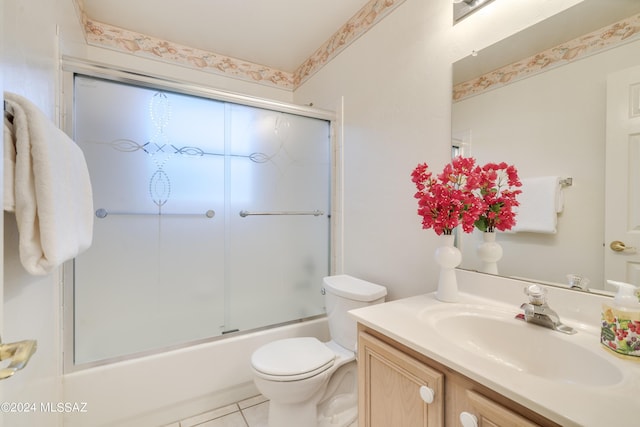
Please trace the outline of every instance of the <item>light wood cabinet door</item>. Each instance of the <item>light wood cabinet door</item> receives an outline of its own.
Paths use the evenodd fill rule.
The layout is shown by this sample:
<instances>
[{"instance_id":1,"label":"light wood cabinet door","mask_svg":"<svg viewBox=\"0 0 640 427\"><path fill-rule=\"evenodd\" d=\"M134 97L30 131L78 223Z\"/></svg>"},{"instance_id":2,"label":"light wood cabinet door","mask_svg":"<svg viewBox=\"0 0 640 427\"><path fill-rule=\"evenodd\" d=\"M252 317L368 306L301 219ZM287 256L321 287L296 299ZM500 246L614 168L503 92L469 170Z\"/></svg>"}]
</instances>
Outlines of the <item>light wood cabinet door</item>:
<instances>
[{"instance_id":1,"label":"light wood cabinet door","mask_svg":"<svg viewBox=\"0 0 640 427\"><path fill-rule=\"evenodd\" d=\"M477 423L479 427L533 427L539 425L534 423L505 407L471 390L466 390L467 400L472 408L469 412L474 414L477 418Z\"/></svg>"},{"instance_id":2,"label":"light wood cabinet door","mask_svg":"<svg viewBox=\"0 0 640 427\"><path fill-rule=\"evenodd\" d=\"M365 332L360 332L358 348L359 390L359 427L388 427L392 426L413 427L439 427L444 425L444 375ZM427 403L420 394L428 398L429 391L421 387L429 388L433 393L433 402Z\"/></svg>"}]
</instances>

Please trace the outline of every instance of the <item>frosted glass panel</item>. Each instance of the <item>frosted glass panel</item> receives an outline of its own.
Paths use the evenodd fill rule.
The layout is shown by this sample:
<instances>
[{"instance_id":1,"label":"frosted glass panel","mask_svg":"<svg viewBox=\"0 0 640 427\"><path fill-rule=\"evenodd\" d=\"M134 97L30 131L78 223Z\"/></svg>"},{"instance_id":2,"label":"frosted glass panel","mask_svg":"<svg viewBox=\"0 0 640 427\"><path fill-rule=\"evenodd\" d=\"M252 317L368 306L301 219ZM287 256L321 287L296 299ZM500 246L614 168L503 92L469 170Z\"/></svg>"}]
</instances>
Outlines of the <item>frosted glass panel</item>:
<instances>
[{"instance_id":1,"label":"frosted glass panel","mask_svg":"<svg viewBox=\"0 0 640 427\"><path fill-rule=\"evenodd\" d=\"M74 362L80 364L133 354L214 337L230 331L243 331L322 314L321 279L329 272L329 186L330 180L329 125L326 121L76 75L75 90L75 140L85 153L92 180L96 213L93 246L74 261ZM293 212L322 211L324 215L239 215L239 211Z\"/></svg>"},{"instance_id":2,"label":"frosted glass panel","mask_svg":"<svg viewBox=\"0 0 640 427\"><path fill-rule=\"evenodd\" d=\"M319 284L328 271L329 223L329 130L326 122L308 118L235 105L231 107L230 140L232 152L245 154L256 153L262 161L247 161L245 157L232 157L230 164L230 233L235 237L230 241L229 288L230 292L229 321L234 328L247 329L317 314L323 302ZM317 210L323 211L326 215L316 216L303 214ZM240 211L259 214L240 217ZM277 213L274 215L262 215L258 213Z\"/></svg>"}]
</instances>

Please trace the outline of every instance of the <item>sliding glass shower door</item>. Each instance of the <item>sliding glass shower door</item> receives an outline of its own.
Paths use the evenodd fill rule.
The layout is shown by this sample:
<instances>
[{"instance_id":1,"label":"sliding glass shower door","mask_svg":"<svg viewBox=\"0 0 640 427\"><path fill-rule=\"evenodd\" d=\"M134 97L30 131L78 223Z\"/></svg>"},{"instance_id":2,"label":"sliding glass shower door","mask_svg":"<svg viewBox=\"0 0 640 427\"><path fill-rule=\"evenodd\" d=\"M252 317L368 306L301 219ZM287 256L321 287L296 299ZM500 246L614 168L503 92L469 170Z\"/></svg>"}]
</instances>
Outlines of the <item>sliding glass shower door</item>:
<instances>
[{"instance_id":1,"label":"sliding glass shower door","mask_svg":"<svg viewBox=\"0 0 640 427\"><path fill-rule=\"evenodd\" d=\"M96 214L93 246L74 261L74 364L94 362L209 339L228 332L245 331L322 314L321 279L329 273L330 122L318 119L83 76L75 76L74 138L85 154L92 179Z\"/></svg>"}]
</instances>

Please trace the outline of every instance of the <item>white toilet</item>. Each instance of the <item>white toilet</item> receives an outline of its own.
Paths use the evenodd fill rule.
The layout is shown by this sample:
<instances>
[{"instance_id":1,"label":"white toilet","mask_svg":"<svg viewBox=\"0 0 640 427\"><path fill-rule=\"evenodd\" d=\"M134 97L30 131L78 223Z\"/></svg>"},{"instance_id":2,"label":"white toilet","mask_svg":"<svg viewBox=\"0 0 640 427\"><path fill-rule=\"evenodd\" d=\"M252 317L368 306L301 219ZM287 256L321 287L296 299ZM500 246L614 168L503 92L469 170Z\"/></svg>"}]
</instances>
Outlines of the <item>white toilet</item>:
<instances>
[{"instance_id":1,"label":"white toilet","mask_svg":"<svg viewBox=\"0 0 640 427\"><path fill-rule=\"evenodd\" d=\"M387 293L385 287L346 275L324 277L323 284L331 341L324 343L313 337L290 338L275 341L258 348L253 354L251 360L255 383L259 391L269 400L269 427L290 427L294 426L315 427L347 427L357 419L357 368L355 360L355 352L357 340L357 324L348 314L349 310L383 302Z\"/></svg>"}]
</instances>

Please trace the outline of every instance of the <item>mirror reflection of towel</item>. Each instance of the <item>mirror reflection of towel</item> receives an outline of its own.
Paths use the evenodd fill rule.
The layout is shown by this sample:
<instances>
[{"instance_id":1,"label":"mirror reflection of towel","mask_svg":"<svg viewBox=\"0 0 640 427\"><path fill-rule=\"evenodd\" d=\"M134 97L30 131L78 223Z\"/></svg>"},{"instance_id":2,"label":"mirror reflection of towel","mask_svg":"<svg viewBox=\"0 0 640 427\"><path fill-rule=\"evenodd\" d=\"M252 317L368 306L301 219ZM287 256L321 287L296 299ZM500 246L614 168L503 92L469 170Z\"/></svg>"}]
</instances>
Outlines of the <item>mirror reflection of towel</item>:
<instances>
[{"instance_id":1,"label":"mirror reflection of towel","mask_svg":"<svg viewBox=\"0 0 640 427\"><path fill-rule=\"evenodd\" d=\"M563 193L561 183L561 178L557 176L543 176L545 177L526 178L522 179L522 193L517 197L520 204L516 209L516 225L510 230L513 232L530 232L552 234L557 233L557 214L563 211Z\"/></svg>"}]
</instances>

